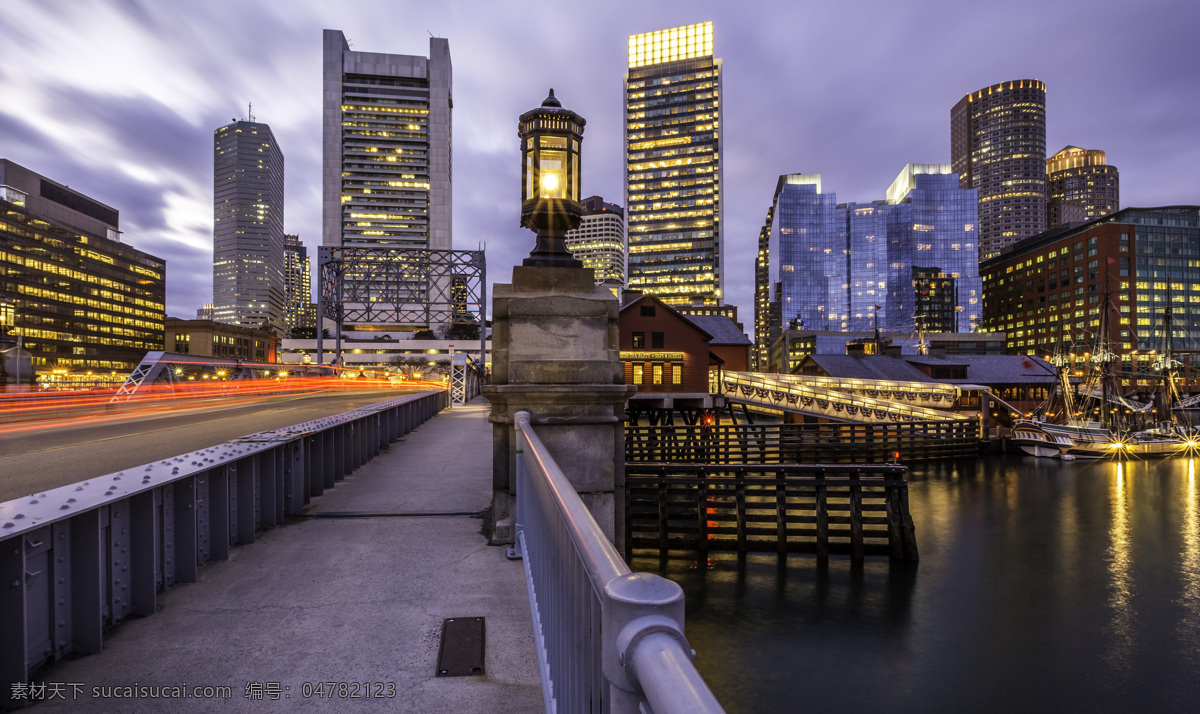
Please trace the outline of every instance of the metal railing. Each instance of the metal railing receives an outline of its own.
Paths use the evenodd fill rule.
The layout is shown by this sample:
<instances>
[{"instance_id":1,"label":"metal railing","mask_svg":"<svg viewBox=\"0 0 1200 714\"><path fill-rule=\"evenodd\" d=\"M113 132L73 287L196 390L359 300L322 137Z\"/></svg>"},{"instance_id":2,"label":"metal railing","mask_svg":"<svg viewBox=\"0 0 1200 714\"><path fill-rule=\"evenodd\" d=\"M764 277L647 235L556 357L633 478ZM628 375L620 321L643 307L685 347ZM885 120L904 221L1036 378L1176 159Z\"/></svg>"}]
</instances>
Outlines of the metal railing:
<instances>
[{"instance_id":1,"label":"metal railing","mask_svg":"<svg viewBox=\"0 0 1200 714\"><path fill-rule=\"evenodd\" d=\"M672 581L647 573L632 573L533 430L528 411L515 414L517 519L516 541L525 569L546 712L642 712L648 709L656 714L724 712L692 662L693 653L684 636L684 603L682 589Z\"/></svg>"},{"instance_id":2,"label":"metal railing","mask_svg":"<svg viewBox=\"0 0 1200 714\"><path fill-rule=\"evenodd\" d=\"M905 404L896 401L867 397L818 386L810 386L779 375L739 372L723 372L723 389L727 400L760 405L779 410L800 412L829 417L837 420L872 423L891 421L939 421L961 419L959 414L941 410ZM948 400L947 407L951 407L954 401Z\"/></svg>"},{"instance_id":3,"label":"metal railing","mask_svg":"<svg viewBox=\"0 0 1200 714\"><path fill-rule=\"evenodd\" d=\"M14 705L10 684L27 681L31 668L69 655L100 652L104 630L131 615L153 615L158 592L176 583L196 582L199 565L228 558L231 546L252 543L257 531L283 524L286 515L301 514L305 504L448 405L448 392L441 390L415 394L271 432L263 432L213 447L0 504L0 683L0 707Z\"/></svg>"}]
</instances>

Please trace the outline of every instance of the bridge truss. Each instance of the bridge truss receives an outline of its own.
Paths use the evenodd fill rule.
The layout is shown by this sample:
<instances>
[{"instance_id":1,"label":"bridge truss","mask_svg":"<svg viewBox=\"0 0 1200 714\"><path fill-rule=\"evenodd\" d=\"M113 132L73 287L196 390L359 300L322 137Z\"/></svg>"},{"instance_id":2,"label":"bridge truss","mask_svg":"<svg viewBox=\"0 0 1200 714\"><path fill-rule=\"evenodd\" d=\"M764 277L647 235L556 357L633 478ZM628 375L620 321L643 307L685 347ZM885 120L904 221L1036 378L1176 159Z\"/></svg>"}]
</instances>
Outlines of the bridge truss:
<instances>
[{"instance_id":1,"label":"bridge truss","mask_svg":"<svg viewBox=\"0 0 1200 714\"><path fill-rule=\"evenodd\" d=\"M485 364L486 263L483 251L320 246L319 251L318 330L318 362L323 356L321 327L325 318L333 319L338 326L338 351L340 356L340 327L346 324L378 326L411 326L423 329L463 324L479 324L480 364Z\"/></svg>"}]
</instances>

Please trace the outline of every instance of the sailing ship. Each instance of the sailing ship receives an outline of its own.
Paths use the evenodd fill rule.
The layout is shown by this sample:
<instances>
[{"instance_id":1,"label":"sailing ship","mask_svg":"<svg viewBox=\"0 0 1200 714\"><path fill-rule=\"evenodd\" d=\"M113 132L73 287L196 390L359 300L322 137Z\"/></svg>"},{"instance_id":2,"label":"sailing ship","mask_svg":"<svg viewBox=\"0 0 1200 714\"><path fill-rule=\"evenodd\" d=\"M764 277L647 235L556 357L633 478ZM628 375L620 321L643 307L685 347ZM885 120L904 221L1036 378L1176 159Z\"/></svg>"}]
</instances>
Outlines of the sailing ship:
<instances>
[{"instance_id":1,"label":"sailing ship","mask_svg":"<svg viewBox=\"0 0 1200 714\"><path fill-rule=\"evenodd\" d=\"M1139 456L1143 457L1166 456L1197 448L1200 438L1193 428L1181 426L1174 418L1174 407L1180 400L1177 377L1179 362L1172 357L1172 331L1170 301L1163 315L1164 340L1162 352L1152 365L1162 388L1158 397L1160 422L1146 429L1146 416L1155 406L1154 399L1144 403L1127 398L1122 393L1120 382L1110 368L1117 356L1107 347L1108 332L1106 316L1111 305L1106 291L1099 328L1090 354L1088 379L1078 394L1070 381L1071 354L1062 352L1060 327L1060 348L1051 360L1058 372L1057 396L1061 398L1063 423L1053 423L1041 418L1018 419L1014 423L1010 439L1016 448L1030 455L1065 459ZM1056 395L1052 395L1038 412L1050 413L1050 403ZM1098 413L1099 418L1091 421L1087 417Z\"/></svg>"}]
</instances>

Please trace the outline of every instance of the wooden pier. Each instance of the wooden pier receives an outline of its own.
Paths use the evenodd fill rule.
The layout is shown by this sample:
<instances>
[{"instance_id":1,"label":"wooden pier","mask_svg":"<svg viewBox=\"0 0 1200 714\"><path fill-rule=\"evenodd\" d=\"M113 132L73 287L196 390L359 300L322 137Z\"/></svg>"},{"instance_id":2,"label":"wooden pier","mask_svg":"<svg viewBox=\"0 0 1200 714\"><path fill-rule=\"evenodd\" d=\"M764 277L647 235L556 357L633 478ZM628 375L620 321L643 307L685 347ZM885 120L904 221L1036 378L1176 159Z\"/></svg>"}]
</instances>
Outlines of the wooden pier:
<instances>
[{"instance_id":1,"label":"wooden pier","mask_svg":"<svg viewBox=\"0 0 1200 714\"><path fill-rule=\"evenodd\" d=\"M895 463L972 457L979 454L982 444L977 420L966 419L944 422L906 422L886 424L827 423L815 424L626 426L626 462L718 463L723 464L780 464Z\"/></svg>"},{"instance_id":2,"label":"wooden pier","mask_svg":"<svg viewBox=\"0 0 1200 714\"><path fill-rule=\"evenodd\" d=\"M651 463L627 462L625 484L626 559L632 557L634 550L655 549L661 553L681 549L701 552L736 552L813 553L822 561L833 555L848 555L857 561L868 555L888 555L892 560L918 561L915 530L908 508L906 468L896 465L847 466L843 465Z\"/></svg>"}]
</instances>

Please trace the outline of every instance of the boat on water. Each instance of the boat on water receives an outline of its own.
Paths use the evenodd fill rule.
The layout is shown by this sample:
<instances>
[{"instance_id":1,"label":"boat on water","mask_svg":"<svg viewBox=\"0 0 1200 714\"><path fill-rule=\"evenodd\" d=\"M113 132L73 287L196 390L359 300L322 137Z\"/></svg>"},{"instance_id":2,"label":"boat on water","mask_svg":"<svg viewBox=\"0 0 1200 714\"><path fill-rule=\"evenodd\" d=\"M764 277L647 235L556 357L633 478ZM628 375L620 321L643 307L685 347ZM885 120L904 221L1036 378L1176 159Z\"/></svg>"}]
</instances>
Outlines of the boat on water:
<instances>
[{"instance_id":1,"label":"boat on water","mask_svg":"<svg viewBox=\"0 0 1200 714\"><path fill-rule=\"evenodd\" d=\"M1097 342L1091 346L1090 372L1088 380L1081 390L1074 389L1068 376L1068 365L1074 362L1061 351L1050 360L1059 370L1057 395L1061 400L1063 424L1058 424L1035 418L1014 420L1010 441L1019 450L1032 456L1066 459L1083 459L1141 457L1164 457L1183 452L1195 452L1200 441L1200 432L1173 419L1154 428L1140 430L1131 424L1143 423L1155 402L1138 403L1122 395L1119 381L1108 367L1117 359L1106 345L1107 328L1102 316ZM1163 353L1154 366L1162 385L1159 411L1173 417L1172 404L1200 402L1200 397L1181 400L1174 370L1178 364L1171 356L1171 310L1167 308L1163 316L1166 337ZM1054 394L1042 405L1048 413ZM1085 421L1085 415L1097 415L1100 421Z\"/></svg>"}]
</instances>

